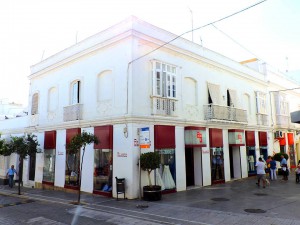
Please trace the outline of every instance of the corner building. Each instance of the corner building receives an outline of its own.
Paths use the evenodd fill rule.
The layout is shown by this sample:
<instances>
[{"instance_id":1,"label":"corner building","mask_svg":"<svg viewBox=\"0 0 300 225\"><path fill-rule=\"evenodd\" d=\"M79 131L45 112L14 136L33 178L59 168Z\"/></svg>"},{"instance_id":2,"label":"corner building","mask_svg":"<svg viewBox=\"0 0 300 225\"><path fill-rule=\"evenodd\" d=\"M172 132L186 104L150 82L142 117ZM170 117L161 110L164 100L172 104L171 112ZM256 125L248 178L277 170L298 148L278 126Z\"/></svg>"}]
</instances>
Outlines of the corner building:
<instances>
[{"instance_id":1,"label":"corner building","mask_svg":"<svg viewBox=\"0 0 300 225\"><path fill-rule=\"evenodd\" d=\"M290 92L293 104L285 105L285 101L269 90L280 90L296 84L280 75L267 72L267 66L257 59L239 63L183 38L179 38L168 44L176 35L131 16L126 20L78 43L54 55L31 67L29 102L29 115L0 122L2 137L7 138L11 135L20 135L31 132L37 136L43 152L28 158L24 164L22 177L25 185L66 190L78 190L78 176L77 171L82 155L69 155L66 151L66 146L74 135L84 131L95 134L100 140L99 144L87 146L83 163L81 191L116 197L116 177L125 179L126 198L139 198L139 170L137 165L140 153L148 151L156 151L160 154L161 166L155 172L156 182L161 182L165 193L216 184L255 175L255 163L260 156L265 157L281 150L277 144L276 130L293 135L293 149L298 140L297 125L290 123L290 105L299 105L299 93ZM149 129L150 148L140 148L140 128ZM17 156L2 157L2 175L10 163L17 162ZM146 173L141 171L141 186L148 184ZM272 76L278 76L285 82L273 83ZM277 107L276 103L287 108ZM284 112L274 110L276 107ZM152 178L154 183L154 172Z\"/></svg>"}]
</instances>

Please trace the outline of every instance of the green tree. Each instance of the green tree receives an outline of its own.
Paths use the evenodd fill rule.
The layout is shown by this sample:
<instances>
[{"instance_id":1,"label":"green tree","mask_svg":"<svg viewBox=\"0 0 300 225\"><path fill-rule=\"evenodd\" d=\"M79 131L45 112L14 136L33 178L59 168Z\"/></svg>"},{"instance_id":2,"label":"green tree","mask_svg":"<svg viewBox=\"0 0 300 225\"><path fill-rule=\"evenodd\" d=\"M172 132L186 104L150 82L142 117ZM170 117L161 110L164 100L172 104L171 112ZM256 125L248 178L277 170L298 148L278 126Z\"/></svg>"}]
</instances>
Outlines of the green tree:
<instances>
[{"instance_id":1,"label":"green tree","mask_svg":"<svg viewBox=\"0 0 300 225\"><path fill-rule=\"evenodd\" d=\"M81 151L80 150L82 147L82 156L80 164L80 168L78 172L79 176L79 184L78 199L77 203L80 204L81 188L82 169L83 162L85 151L86 145L92 144L93 143L98 144L98 138L94 135L84 131L80 134L78 134L73 137L70 142L67 146L67 153L70 154L76 154Z\"/></svg>"},{"instance_id":2,"label":"green tree","mask_svg":"<svg viewBox=\"0 0 300 225\"><path fill-rule=\"evenodd\" d=\"M158 152L149 152L141 154L140 159L140 166L142 170L147 171L148 175L149 186L152 187L152 184L150 176L151 172L157 168L159 168L160 160L160 158Z\"/></svg>"},{"instance_id":3,"label":"green tree","mask_svg":"<svg viewBox=\"0 0 300 225\"><path fill-rule=\"evenodd\" d=\"M28 156L34 156L34 154L42 152L41 151L41 150L38 146L40 145L39 144L35 135L31 134L26 134L28 135L20 136L11 136L10 140L9 141L5 141L1 140L0 147L1 145L0 155L8 156L14 153L18 154L19 156L19 174L18 191L19 196L21 193L21 188L20 184L22 181L22 176L23 162L27 157Z\"/></svg>"}]
</instances>

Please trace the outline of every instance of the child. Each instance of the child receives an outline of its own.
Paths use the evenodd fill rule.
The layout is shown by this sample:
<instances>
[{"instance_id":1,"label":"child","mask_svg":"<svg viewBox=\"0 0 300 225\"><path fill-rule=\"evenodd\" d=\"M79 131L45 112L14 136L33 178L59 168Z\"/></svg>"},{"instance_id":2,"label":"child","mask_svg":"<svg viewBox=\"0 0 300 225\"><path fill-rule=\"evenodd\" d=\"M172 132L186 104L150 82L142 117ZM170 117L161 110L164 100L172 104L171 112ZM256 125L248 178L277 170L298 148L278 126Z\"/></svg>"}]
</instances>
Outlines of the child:
<instances>
[{"instance_id":1,"label":"child","mask_svg":"<svg viewBox=\"0 0 300 225\"><path fill-rule=\"evenodd\" d=\"M296 175L296 183L299 183L300 171L300 165L299 163L295 171Z\"/></svg>"}]
</instances>

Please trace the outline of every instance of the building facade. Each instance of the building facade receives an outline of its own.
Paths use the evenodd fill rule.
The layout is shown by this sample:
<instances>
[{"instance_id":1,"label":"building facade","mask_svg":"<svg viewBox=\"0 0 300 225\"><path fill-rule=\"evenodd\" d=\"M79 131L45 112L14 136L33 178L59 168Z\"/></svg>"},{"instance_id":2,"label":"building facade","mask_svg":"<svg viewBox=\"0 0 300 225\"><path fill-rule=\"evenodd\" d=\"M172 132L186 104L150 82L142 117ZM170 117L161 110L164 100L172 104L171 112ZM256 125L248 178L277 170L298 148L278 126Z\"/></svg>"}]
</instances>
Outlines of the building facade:
<instances>
[{"instance_id":1,"label":"building facade","mask_svg":"<svg viewBox=\"0 0 300 225\"><path fill-rule=\"evenodd\" d=\"M22 177L25 185L61 189L78 189L78 176L77 171L80 161L80 155L67 155L66 146L74 135L84 131L94 134L100 139L99 144L87 146L83 162L81 191L116 197L116 178L125 178L125 189L127 198L137 198L140 194L140 186L147 184L146 173L142 171L140 176L138 161L140 154L147 151L156 151L160 154L161 165L153 175L154 182L161 184L165 192L183 191L191 187L200 187L244 178L255 174L255 163L261 155L264 159L275 152L289 152L291 166L295 165L299 154L298 125L290 122L290 112L298 110L299 94L297 90L286 90L299 85L295 82L288 79L279 72L274 72L265 64L255 59L239 63L187 40L131 16L130 18L54 55L31 67L28 116L0 121L2 138L31 132L37 136L42 152L25 160ZM5 157L1 156L0 175L4 176L10 164L17 164L17 156Z\"/></svg>"}]
</instances>

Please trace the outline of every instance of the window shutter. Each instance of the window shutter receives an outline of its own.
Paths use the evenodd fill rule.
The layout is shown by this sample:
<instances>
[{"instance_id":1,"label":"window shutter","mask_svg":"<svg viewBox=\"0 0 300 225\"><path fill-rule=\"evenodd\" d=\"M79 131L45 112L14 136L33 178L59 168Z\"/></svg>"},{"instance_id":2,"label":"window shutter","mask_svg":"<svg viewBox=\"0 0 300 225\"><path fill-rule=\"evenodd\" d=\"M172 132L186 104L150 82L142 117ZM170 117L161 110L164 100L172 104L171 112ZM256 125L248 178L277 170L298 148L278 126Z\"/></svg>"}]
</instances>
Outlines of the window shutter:
<instances>
[{"instance_id":1,"label":"window shutter","mask_svg":"<svg viewBox=\"0 0 300 225\"><path fill-rule=\"evenodd\" d=\"M219 105L221 101L220 100L220 86L215 84L209 83L207 83L208 87L208 90L213 103L214 104Z\"/></svg>"}]
</instances>

